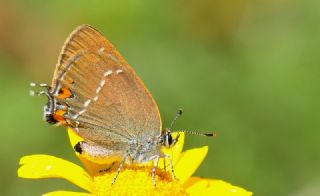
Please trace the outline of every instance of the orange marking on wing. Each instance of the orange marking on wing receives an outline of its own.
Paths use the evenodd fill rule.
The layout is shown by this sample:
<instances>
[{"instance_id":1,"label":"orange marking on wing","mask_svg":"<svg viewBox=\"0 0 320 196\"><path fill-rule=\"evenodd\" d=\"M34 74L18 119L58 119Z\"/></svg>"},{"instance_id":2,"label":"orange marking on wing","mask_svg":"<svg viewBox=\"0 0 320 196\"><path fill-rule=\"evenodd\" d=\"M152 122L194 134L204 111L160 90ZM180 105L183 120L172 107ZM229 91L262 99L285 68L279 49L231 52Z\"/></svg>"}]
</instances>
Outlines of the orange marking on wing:
<instances>
[{"instance_id":1,"label":"orange marking on wing","mask_svg":"<svg viewBox=\"0 0 320 196\"><path fill-rule=\"evenodd\" d=\"M66 87L62 87L59 92L59 93L58 97L62 99L69 98L73 96L73 95L70 89Z\"/></svg>"},{"instance_id":2,"label":"orange marking on wing","mask_svg":"<svg viewBox=\"0 0 320 196\"><path fill-rule=\"evenodd\" d=\"M63 123L61 124L66 124L66 119L65 121L64 114L68 111L62 110L56 110L54 114L53 113L53 118L57 121Z\"/></svg>"}]
</instances>

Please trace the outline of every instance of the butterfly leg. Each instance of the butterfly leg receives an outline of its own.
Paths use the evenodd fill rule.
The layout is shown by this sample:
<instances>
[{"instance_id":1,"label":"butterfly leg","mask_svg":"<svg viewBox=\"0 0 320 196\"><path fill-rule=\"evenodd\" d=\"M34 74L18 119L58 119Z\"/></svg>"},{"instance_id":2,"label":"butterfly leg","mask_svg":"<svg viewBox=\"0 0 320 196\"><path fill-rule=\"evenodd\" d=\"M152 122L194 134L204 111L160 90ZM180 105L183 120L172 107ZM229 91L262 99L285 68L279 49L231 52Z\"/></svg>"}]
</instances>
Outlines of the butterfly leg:
<instances>
[{"instance_id":1,"label":"butterfly leg","mask_svg":"<svg viewBox=\"0 0 320 196\"><path fill-rule=\"evenodd\" d=\"M161 156L157 156L154 160L155 160L154 165L154 167L152 169L152 179L154 186L155 187L156 187L156 183L155 176L156 169L158 165L160 157Z\"/></svg>"},{"instance_id":2,"label":"butterfly leg","mask_svg":"<svg viewBox=\"0 0 320 196\"><path fill-rule=\"evenodd\" d=\"M111 184L112 186L114 184L122 168L124 164L125 163L128 156L128 154L126 155L125 156L119 166L116 174L113 179L113 180Z\"/></svg>"},{"instance_id":3,"label":"butterfly leg","mask_svg":"<svg viewBox=\"0 0 320 196\"><path fill-rule=\"evenodd\" d=\"M177 180L177 178L175 174L172 160L171 156L168 154L163 155L166 156L163 158L168 158L170 162L170 167L173 178Z\"/></svg>"},{"instance_id":4,"label":"butterfly leg","mask_svg":"<svg viewBox=\"0 0 320 196\"><path fill-rule=\"evenodd\" d=\"M163 159L164 167L163 168L165 172L166 170L166 161L165 157Z\"/></svg>"}]
</instances>

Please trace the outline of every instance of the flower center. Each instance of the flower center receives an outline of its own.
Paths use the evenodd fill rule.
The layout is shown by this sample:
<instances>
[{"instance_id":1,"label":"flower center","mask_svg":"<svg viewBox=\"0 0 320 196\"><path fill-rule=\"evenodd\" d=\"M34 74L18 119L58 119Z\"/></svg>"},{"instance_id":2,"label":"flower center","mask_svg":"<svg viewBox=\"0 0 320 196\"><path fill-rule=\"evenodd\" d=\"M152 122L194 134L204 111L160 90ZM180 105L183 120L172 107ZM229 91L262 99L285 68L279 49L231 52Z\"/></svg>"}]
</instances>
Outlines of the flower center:
<instances>
[{"instance_id":1,"label":"flower center","mask_svg":"<svg viewBox=\"0 0 320 196\"><path fill-rule=\"evenodd\" d=\"M130 166L122 169L114 185L110 185L116 173L116 170L109 172L103 173L100 175L94 176L93 180L94 184L94 189L93 193L100 196L113 195L168 195L172 196L179 195L186 195L185 189L179 181L180 180L174 180L170 172L163 171L159 168L157 169L155 178L156 182L156 187L154 187L152 180L151 173L152 167L148 166L139 167L137 166Z\"/></svg>"}]
</instances>

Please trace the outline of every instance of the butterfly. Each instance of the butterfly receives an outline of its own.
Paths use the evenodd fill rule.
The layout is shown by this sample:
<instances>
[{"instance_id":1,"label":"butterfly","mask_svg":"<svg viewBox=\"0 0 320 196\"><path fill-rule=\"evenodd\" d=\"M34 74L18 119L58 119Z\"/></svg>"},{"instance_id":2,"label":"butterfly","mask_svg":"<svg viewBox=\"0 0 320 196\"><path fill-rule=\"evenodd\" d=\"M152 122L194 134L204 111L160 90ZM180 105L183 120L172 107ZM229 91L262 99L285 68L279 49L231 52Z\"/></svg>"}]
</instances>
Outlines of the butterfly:
<instances>
[{"instance_id":1,"label":"butterfly","mask_svg":"<svg viewBox=\"0 0 320 196\"><path fill-rule=\"evenodd\" d=\"M160 158L168 158L174 179L175 177L171 156L162 152L162 147L170 148L176 144L179 138L179 132L174 139L170 132L173 122L169 129L162 129L162 123L158 107L151 94L133 69L111 43L98 31L90 25L81 25L74 30L67 39L63 46L56 65L51 85L39 84L46 89L41 91L37 95L47 95L48 101L44 108L44 119L51 124L63 125L71 128L85 140L74 145L75 151L93 158L120 162L117 172L112 182L114 184L124 164L135 163L143 164L154 160L154 166L152 170L152 179L155 187L155 172ZM213 133L204 134L194 133L200 135L213 136ZM182 114L180 109L175 120Z\"/></svg>"}]
</instances>

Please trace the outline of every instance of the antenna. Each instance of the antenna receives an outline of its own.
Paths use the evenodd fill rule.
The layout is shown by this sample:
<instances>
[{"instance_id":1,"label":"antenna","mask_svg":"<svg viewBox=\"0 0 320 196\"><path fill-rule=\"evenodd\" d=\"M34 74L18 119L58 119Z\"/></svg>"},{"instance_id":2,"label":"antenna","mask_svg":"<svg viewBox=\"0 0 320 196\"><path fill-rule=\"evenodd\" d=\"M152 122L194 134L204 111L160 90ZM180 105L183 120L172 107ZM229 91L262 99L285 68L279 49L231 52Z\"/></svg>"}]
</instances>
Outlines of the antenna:
<instances>
[{"instance_id":1,"label":"antenna","mask_svg":"<svg viewBox=\"0 0 320 196\"><path fill-rule=\"evenodd\" d=\"M218 135L214 132L208 133L202 133L194 131L185 130L181 130L176 132L183 132L187 134L197 135L202 136L212 137L216 137Z\"/></svg>"},{"instance_id":2,"label":"antenna","mask_svg":"<svg viewBox=\"0 0 320 196\"><path fill-rule=\"evenodd\" d=\"M215 137L218 135L215 132L203 133L195 131L183 130L179 130L181 131L175 131L173 132L178 132L178 137L177 135L176 141L179 137L179 133L183 132L187 134L189 134L201 136L211 137ZM179 117L181 117L182 113L182 109L180 108L177 112L174 118L171 123L169 128L167 130L170 132L174 124Z\"/></svg>"},{"instance_id":3,"label":"antenna","mask_svg":"<svg viewBox=\"0 0 320 196\"><path fill-rule=\"evenodd\" d=\"M181 117L182 113L182 109L180 108L177 112L174 118L171 123L169 128L168 129L170 132L176 120L180 117Z\"/></svg>"}]
</instances>

